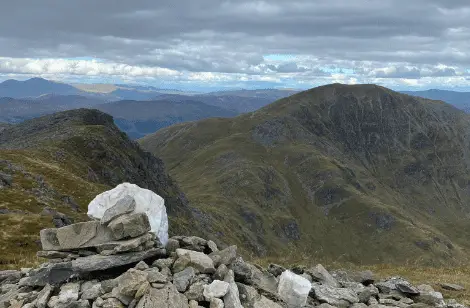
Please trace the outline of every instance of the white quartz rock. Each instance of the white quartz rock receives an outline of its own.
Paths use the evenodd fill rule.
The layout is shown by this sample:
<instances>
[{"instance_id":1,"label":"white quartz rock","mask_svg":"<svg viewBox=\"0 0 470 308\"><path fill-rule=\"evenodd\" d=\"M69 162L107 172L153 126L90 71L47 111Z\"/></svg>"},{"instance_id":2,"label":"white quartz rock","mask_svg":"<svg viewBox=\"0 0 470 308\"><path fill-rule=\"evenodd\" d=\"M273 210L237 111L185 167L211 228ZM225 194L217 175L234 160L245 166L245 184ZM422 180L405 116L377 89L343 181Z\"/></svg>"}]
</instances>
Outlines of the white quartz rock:
<instances>
[{"instance_id":1,"label":"white quartz rock","mask_svg":"<svg viewBox=\"0 0 470 308\"><path fill-rule=\"evenodd\" d=\"M306 304L307 298L309 293L311 289L311 283L307 279L303 277L286 270L281 274L279 283L278 288L278 293L281 298L287 303L289 307L300 307Z\"/></svg>"},{"instance_id":2,"label":"white quartz rock","mask_svg":"<svg viewBox=\"0 0 470 308\"><path fill-rule=\"evenodd\" d=\"M105 211L115 205L117 201L126 196L129 195L133 197L136 203L135 208L133 213L146 213L149 219L151 228L151 232L155 233L162 244L166 245L168 241L168 219L164 203L164 199L150 190L142 188L134 184L128 183L123 183L110 190L102 193L98 195L92 200L88 206L88 217L96 219L101 219L103 216Z\"/></svg>"}]
</instances>

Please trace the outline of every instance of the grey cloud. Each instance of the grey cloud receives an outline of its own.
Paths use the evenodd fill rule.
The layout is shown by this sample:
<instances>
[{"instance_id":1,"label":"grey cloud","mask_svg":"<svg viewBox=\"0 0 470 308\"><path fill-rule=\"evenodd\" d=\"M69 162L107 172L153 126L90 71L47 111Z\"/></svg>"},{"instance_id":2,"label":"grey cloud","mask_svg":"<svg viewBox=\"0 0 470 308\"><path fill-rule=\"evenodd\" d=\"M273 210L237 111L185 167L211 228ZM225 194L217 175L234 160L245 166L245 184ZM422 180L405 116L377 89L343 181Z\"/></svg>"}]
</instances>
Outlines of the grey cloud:
<instances>
[{"instance_id":1,"label":"grey cloud","mask_svg":"<svg viewBox=\"0 0 470 308\"><path fill-rule=\"evenodd\" d=\"M470 5L469 1L415 0L385 0L381 1L361 0L246 1L190 0L148 0L126 1L103 0L59 1L48 0L38 1L16 0L3 2L0 14L0 56L13 57L71 57L90 56L133 65L156 66L170 69L194 72L213 72L259 74L267 74L271 71L282 73L303 73L322 76L331 75L319 69L310 68L322 64L327 66L338 61L349 61L349 65L358 74L368 74L379 66L363 67L365 61L376 63L406 64L410 67L443 64L463 67L470 65L470 34L468 21L470 17ZM284 53L308 55L321 59L317 63L306 65L298 61L281 64L264 63L263 54ZM393 73L377 72L376 77L385 78L419 78L423 76L452 76L452 69L427 73L419 69L399 69Z\"/></svg>"}]
</instances>

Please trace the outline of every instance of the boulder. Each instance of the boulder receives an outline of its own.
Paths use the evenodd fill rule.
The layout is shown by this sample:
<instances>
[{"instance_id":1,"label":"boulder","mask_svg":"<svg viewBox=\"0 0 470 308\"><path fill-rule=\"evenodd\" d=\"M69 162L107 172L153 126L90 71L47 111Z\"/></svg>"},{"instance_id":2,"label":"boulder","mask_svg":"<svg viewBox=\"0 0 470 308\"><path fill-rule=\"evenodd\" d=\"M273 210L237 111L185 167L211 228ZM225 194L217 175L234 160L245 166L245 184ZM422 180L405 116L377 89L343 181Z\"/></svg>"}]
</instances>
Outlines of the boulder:
<instances>
[{"instance_id":1,"label":"boulder","mask_svg":"<svg viewBox=\"0 0 470 308\"><path fill-rule=\"evenodd\" d=\"M225 282L229 283L228 293L224 296L223 300L226 308L243 308L240 301L239 293L237 285L235 282L234 274L232 270L229 270L229 271L224 279Z\"/></svg>"},{"instance_id":2,"label":"boulder","mask_svg":"<svg viewBox=\"0 0 470 308\"><path fill-rule=\"evenodd\" d=\"M211 258L203 253L184 249L178 248L176 251L177 256L180 258L188 258L189 260L188 266L190 266L194 268L198 271L202 273L207 273L211 274L215 272L214 264Z\"/></svg>"},{"instance_id":3,"label":"boulder","mask_svg":"<svg viewBox=\"0 0 470 308\"><path fill-rule=\"evenodd\" d=\"M235 277L236 281L240 282L251 283L252 269L243 259L242 257L238 257L231 265L231 268L234 272Z\"/></svg>"},{"instance_id":4,"label":"boulder","mask_svg":"<svg viewBox=\"0 0 470 308\"><path fill-rule=\"evenodd\" d=\"M205 299L204 294L204 290L207 285L205 282L195 282L197 283L193 283L185 293L186 297L190 300L194 300L200 302L204 301Z\"/></svg>"},{"instance_id":5,"label":"boulder","mask_svg":"<svg viewBox=\"0 0 470 308\"><path fill-rule=\"evenodd\" d=\"M102 292L101 283L97 281L85 281L81 286L81 294L80 299L87 300L94 300L104 293Z\"/></svg>"},{"instance_id":6,"label":"boulder","mask_svg":"<svg viewBox=\"0 0 470 308\"><path fill-rule=\"evenodd\" d=\"M113 295L120 295L124 296L133 297L141 285L147 282L148 273L138 270L132 268L117 278L117 286L112 290Z\"/></svg>"},{"instance_id":7,"label":"boulder","mask_svg":"<svg viewBox=\"0 0 470 308\"><path fill-rule=\"evenodd\" d=\"M44 229L40 231L40 237L43 250L52 250L56 251L78 249L92 247L114 240L109 229L102 225L97 221L86 222L78 223L55 229Z\"/></svg>"},{"instance_id":8,"label":"boulder","mask_svg":"<svg viewBox=\"0 0 470 308\"><path fill-rule=\"evenodd\" d=\"M237 255L237 247L238 246L234 245L226 248L222 250L213 252L209 255L214 262L215 266L219 266L220 264L229 265L236 259Z\"/></svg>"},{"instance_id":9,"label":"boulder","mask_svg":"<svg viewBox=\"0 0 470 308\"><path fill-rule=\"evenodd\" d=\"M415 302L429 305L439 307L445 307L445 303L443 297L443 295L439 292L434 291L432 287L428 285L421 285L417 287L417 289L419 291L419 295L415 296L412 297Z\"/></svg>"},{"instance_id":10,"label":"boulder","mask_svg":"<svg viewBox=\"0 0 470 308\"><path fill-rule=\"evenodd\" d=\"M280 305L265 297L266 296L261 296L260 299L256 300L253 306L253 308L283 308Z\"/></svg>"},{"instance_id":11,"label":"boulder","mask_svg":"<svg viewBox=\"0 0 470 308\"><path fill-rule=\"evenodd\" d=\"M228 282L218 280L214 280L210 285L205 285L203 294L206 300L208 301L212 298L220 298L224 297L227 293L230 286Z\"/></svg>"},{"instance_id":12,"label":"boulder","mask_svg":"<svg viewBox=\"0 0 470 308\"><path fill-rule=\"evenodd\" d=\"M110 222L108 226L112 233L113 239L118 240L132 238L134 238L142 235L151 230L148 217L146 213L135 213L131 214L126 214L119 217Z\"/></svg>"},{"instance_id":13,"label":"boulder","mask_svg":"<svg viewBox=\"0 0 470 308\"><path fill-rule=\"evenodd\" d=\"M67 283L61 286L59 294L56 296L52 296L49 301L48 304L49 307L60 308L64 308L78 305L74 302L78 301L80 287L80 283L74 283Z\"/></svg>"},{"instance_id":14,"label":"boulder","mask_svg":"<svg viewBox=\"0 0 470 308\"><path fill-rule=\"evenodd\" d=\"M16 270L2 270L4 271L0 271L0 283L17 283L21 278L21 272Z\"/></svg>"},{"instance_id":15,"label":"boulder","mask_svg":"<svg viewBox=\"0 0 470 308\"><path fill-rule=\"evenodd\" d=\"M211 298L210 302L210 306L208 307L213 308L223 308L225 307L224 304L223 300L222 300L218 298Z\"/></svg>"},{"instance_id":16,"label":"boulder","mask_svg":"<svg viewBox=\"0 0 470 308\"><path fill-rule=\"evenodd\" d=\"M286 269L283 267L279 265L275 264L269 264L268 268L267 270L276 277L280 276Z\"/></svg>"},{"instance_id":17,"label":"boulder","mask_svg":"<svg viewBox=\"0 0 470 308\"><path fill-rule=\"evenodd\" d=\"M144 295L139 301L136 308L189 308L188 299L182 294L178 293L174 285L168 284L160 289L150 288L149 292Z\"/></svg>"},{"instance_id":18,"label":"boulder","mask_svg":"<svg viewBox=\"0 0 470 308\"><path fill-rule=\"evenodd\" d=\"M168 219L164 203L164 199L150 190L141 188L135 184L123 183L113 189L100 194L93 199L88 206L88 216L95 219L101 219L103 216L106 210L114 206L121 199L125 196L128 195L134 198L135 202L135 206L134 213L145 213L148 217L151 229L150 230L157 235L160 242L165 246L168 240Z\"/></svg>"},{"instance_id":19,"label":"boulder","mask_svg":"<svg viewBox=\"0 0 470 308\"><path fill-rule=\"evenodd\" d=\"M308 295L311 289L311 283L306 279L288 270L286 270L281 274L278 287L278 293L281 299L286 302L289 306L296 307L300 307L306 304Z\"/></svg>"},{"instance_id":20,"label":"boulder","mask_svg":"<svg viewBox=\"0 0 470 308\"><path fill-rule=\"evenodd\" d=\"M183 270L173 275L173 282L176 288L179 292L185 292L195 275L196 274L194 268L190 267L188 267Z\"/></svg>"},{"instance_id":21,"label":"boulder","mask_svg":"<svg viewBox=\"0 0 470 308\"><path fill-rule=\"evenodd\" d=\"M53 290L51 286L48 284L45 285L45 286L38 294L35 301L34 300L34 305L38 308L45 308L49 300Z\"/></svg>"},{"instance_id":22,"label":"boulder","mask_svg":"<svg viewBox=\"0 0 470 308\"><path fill-rule=\"evenodd\" d=\"M122 215L132 213L135 209L136 203L133 197L129 195L127 195L115 202L115 205L105 210L103 216L100 220L101 224L105 225L109 224L112 220Z\"/></svg>"},{"instance_id":23,"label":"boulder","mask_svg":"<svg viewBox=\"0 0 470 308\"><path fill-rule=\"evenodd\" d=\"M340 287L340 285L334 277L320 264L319 263L316 267L306 270L305 273L309 274L312 278L314 281L318 282L335 287Z\"/></svg>"},{"instance_id":24,"label":"boulder","mask_svg":"<svg viewBox=\"0 0 470 308\"><path fill-rule=\"evenodd\" d=\"M261 270L255 266L250 264L246 264L250 267L251 276L248 282L258 289L272 294L277 294L278 290L278 282L277 278L266 270Z\"/></svg>"},{"instance_id":25,"label":"boulder","mask_svg":"<svg viewBox=\"0 0 470 308\"><path fill-rule=\"evenodd\" d=\"M382 281L381 281L375 284L376 286L381 292L386 294L390 293L394 291L399 291L403 293L411 295L415 295L419 294L419 290L411 285L409 282L404 279L400 277L392 277L386 280Z\"/></svg>"},{"instance_id":26,"label":"boulder","mask_svg":"<svg viewBox=\"0 0 470 308\"><path fill-rule=\"evenodd\" d=\"M323 285L316 283L312 283L311 286L313 291L314 297L318 300L323 303L327 303L334 306L339 307L348 307L353 304L359 303L359 298L356 293L352 290L347 288L339 288L328 285Z\"/></svg>"}]
</instances>

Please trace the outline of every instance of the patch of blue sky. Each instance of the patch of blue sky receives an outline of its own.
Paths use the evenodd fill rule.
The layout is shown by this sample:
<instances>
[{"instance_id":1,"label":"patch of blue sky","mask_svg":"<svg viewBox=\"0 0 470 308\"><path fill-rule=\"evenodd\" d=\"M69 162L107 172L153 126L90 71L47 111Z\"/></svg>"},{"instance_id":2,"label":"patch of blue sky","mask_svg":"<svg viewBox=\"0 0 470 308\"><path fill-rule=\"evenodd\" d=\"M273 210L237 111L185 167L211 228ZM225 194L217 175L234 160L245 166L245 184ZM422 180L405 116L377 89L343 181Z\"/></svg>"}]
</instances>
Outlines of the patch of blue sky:
<instances>
[{"instance_id":1,"label":"patch of blue sky","mask_svg":"<svg viewBox=\"0 0 470 308\"><path fill-rule=\"evenodd\" d=\"M296 59L296 57L295 55L287 54L267 54L269 55L264 55L263 58L268 61L291 61Z\"/></svg>"}]
</instances>

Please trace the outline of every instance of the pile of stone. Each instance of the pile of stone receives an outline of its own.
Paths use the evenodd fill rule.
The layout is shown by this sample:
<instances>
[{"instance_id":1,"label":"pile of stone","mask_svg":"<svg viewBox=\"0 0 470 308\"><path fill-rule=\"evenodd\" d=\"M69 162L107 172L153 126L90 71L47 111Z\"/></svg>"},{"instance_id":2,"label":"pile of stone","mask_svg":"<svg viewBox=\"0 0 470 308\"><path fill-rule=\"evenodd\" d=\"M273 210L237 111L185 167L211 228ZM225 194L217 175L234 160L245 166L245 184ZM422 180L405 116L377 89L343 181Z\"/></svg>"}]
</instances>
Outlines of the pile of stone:
<instances>
[{"instance_id":1,"label":"pile of stone","mask_svg":"<svg viewBox=\"0 0 470 308\"><path fill-rule=\"evenodd\" d=\"M168 239L164 231L166 214L160 211L160 218L151 223L147 213L152 210L142 205L142 199L130 194L119 193L119 197L103 198L111 202L97 204L102 209L91 215L95 220L54 229L45 229L40 232L43 249L38 255L49 260L38 268L0 271L0 308L67 308L92 308L96 307L107 308L133 307L142 308L268 308L295 307L386 308L390 307L409 308L437 307L442 308L459 308L466 307L453 300L444 300L442 294L427 285L414 286L399 276L376 282L371 272L351 273L339 271L330 274L321 264L311 268L297 266L289 269L273 264L266 268L246 262L238 255L236 246L231 246L220 250L216 243L194 236L176 236ZM448 284L445 288L457 290L459 286Z\"/></svg>"},{"instance_id":2,"label":"pile of stone","mask_svg":"<svg viewBox=\"0 0 470 308\"><path fill-rule=\"evenodd\" d=\"M371 272L347 273L342 271L330 273L321 265L311 268L296 267L287 269L273 263L267 269L245 262L237 253L237 247L233 245L220 251L214 242L193 236L177 236L169 239L165 248L146 248L142 251L130 251L108 255L98 254L82 256L59 255L65 259L52 259L37 269L12 270L0 272L0 307L53 308L74 307L78 308L95 307L110 308L117 307L160 308L166 307L177 308L242 308L318 307L387 308L391 307L412 308L438 307L443 308L461 308L466 307L453 300L444 300L442 294L427 285L414 286L402 278L394 277L377 282ZM82 230L78 224L70 226Z\"/></svg>"}]
</instances>

